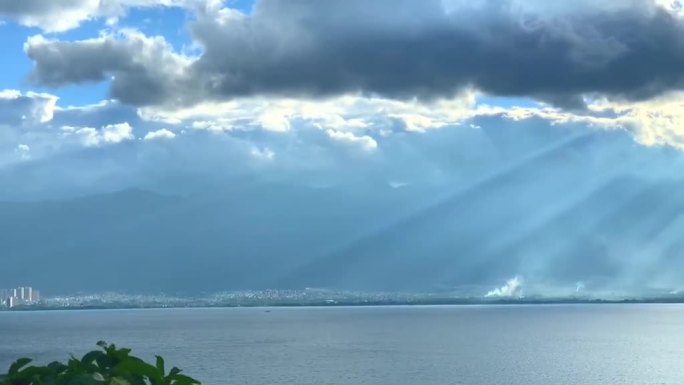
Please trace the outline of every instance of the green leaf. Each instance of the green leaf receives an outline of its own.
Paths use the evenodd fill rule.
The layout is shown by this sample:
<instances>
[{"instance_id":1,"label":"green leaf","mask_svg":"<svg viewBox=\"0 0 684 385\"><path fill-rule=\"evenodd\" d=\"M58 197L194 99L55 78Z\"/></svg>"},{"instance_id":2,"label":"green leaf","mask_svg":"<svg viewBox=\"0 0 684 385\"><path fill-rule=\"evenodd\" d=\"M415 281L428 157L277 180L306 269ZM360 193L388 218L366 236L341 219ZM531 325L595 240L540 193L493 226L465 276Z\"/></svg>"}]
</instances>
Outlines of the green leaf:
<instances>
[{"instance_id":1,"label":"green leaf","mask_svg":"<svg viewBox=\"0 0 684 385\"><path fill-rule=\"evenodd\" d=\"M126 379L119 377L113 377L110 382L109 385L131 385Z\"/></svg>"},{"instance_id":2,"label":"green leaf","mask_svg":"<svg viewBox=\"0 0 684 385\"><path fill-rule=\"evenodd\" d=\"M166 377L165 360L160 356L156 356L153 364L131 355L131 349L117 348L115 344L110 345L104 342L99 342L98 346L103 349L86 353L80 360L72 355L65 363L55 361L45 366L29 366L31 360L27 358L22 358L11 365L8 374L0 374L0 385L200 385L199 381L181 374L181 370L174 366Z\"/></svg>"},{"instance_id":3,"label":"green leaf","mask_svg":"<svg viewBox=\"0 0 684 385\"><path fill-rule=\"evenodd\" d=\"M161 376L164 376L166 372L165 371L165 364L164 359L160 356L155 356L156 358L156 367L158 371Z\"/></svg>"},{"instance_id":4,"label":"green leaf","mask_svg":"<svg viewBox=\"0 0 684 385\"><path fill-rule=\"evenodd\" d=\"M191 377L180 374L175 376L174 375L174 380L173 384L178 385L198 385L201 383L200 382Z\"/></svg>"},{"instance_id":5,"label":"green leaf","mask_svg":"<svg viewBox=\"0 0 684 385\"><path fill-rule=\"evenodd\" d=\"M101 385L92 375L86 374L80 374L78 375L73 377L68 381L69 385Z\"/></svg>"},{"instance_id":6,"label":"green leaf","mask_svg":"<svg viewBox=\"0 0 684 385\"><path fill-rule=\"evenodd\" d=\"M47 365L47 368L57 374L64 372L67 368L67 366L59 362L55 361Z\"/></svg>"},{"instance_id":7,"label":"green leaf","mask_svg":"<svg viewBox=\"0 0 684 385\"><path fill-rule=\"evenodd\" d=\"M32 360L28 358L21 358L16 361L10 366L8 374L12 376L16 374L23 368L32 362Z\"/></svg>"},{"instance_id":8,"label":"green leaf","mask_svg":"<svg viewBox=\"0 0 684 385\"><path fill-rule=\"evenodd\" d=\"M115 358L116 361L120 362L124 361L129 358L129 357L131 350L129 349L111 349L113 350L107 353L111 357ZM110 346L114 347L114 344Z\"/></svg>"},{"instance_id":9,"label":"green leaf","mask_svg":"<svg viewBox=\"0 0 684 385\"><path fill-rule=\"evenodd\" d=\"M127 373L134 376L146 377L153 385L159 385L163 384L163 376L159 374L158 369L154 366L149 364L138 358L130 357L130 358L122 362L114 368L115 373Z\"/></svg>"},{"instance_id":10,"label":"green leaf","mask_svg":"<svg viewBox=\"0 0 684 385\"><path fill-rule=\"evenodd\" d=\"M115 365L117 364L117 360L113 357L109 355L103 354L96 358L96 361L97 365L101 370L110 369Z\"/></svg>"},{"instance_id":11,"label":"green leaf","mask_svg":"<svg viewBox=\"0 0 684 385\"><path fill-rule=\"evenodd\" d=\"M104 355L105 354L101 351L95 350L85 354L81 360L82 363L87 364L91 364L95 362L97 358L98 358Z\"/></svg>"},{"instance_id":12,"label":"green leaf","mask_svg":"<svg viewBox=\"0 0 684 385\"><path fill-rule=\"evenodd\" d=\"M170 372L169 375L169 377L172 377L177 375L182 372L182 370L176 367L173 367Z\"/></svg>"}]
</instances>

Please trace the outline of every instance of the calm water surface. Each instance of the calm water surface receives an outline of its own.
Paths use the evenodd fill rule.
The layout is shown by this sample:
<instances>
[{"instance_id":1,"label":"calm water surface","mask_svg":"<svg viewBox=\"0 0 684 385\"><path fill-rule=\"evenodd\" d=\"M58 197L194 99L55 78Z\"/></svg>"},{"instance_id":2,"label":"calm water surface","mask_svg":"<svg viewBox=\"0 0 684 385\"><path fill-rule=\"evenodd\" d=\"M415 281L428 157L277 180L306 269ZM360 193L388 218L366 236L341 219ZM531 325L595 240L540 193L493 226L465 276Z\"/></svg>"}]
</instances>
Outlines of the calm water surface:
<instances>
[{"instance_id":1,"label":"calm water surface","mask_svg":"<svg viewBox=\"0 0 684 385\"><path fill-rule=\"evenodd\" d=\"M147 358L160 353L172 364L179 366L208 385L234 384L257 385L363 385L368 384L419 385L462 385L518 384L523 385L684 384L684 305L564 305L557 306L389 307L355 308L194 309L39 312L0 312L0 365L3 369L17 356L29 356L41 361L66 358L72 352L80 355L101 339L133 348L135 353Z\"/></svg>"}]
</instances>

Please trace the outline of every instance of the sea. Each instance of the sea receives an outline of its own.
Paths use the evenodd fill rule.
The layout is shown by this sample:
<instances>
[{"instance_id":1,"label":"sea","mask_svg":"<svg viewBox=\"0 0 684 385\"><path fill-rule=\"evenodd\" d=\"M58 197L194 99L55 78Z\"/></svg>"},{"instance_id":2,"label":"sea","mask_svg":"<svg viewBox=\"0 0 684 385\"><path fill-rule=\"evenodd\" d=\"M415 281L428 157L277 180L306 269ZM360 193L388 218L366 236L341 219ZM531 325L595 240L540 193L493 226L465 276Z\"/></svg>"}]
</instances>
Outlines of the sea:
<instances>
[{"instance_id":1,"label":"sea","mask_svg":"<svg viewBox=\"0 0 684 385\"><path fill-rule=\"evenodd\" d=\"M636 304L597 304L589 305L336 307L171 309L22 312L0 312L0 371L4 371L15 358L27 356L43 363L67 358L70 353L80 357L100 340L131 348L134 354L150 360L156 354L164 356L168 365L175 365L207 385L237 384L252 385L363 385L379 384L406 385L579 385L684 384L684 305Z\"/></svg>"}]
</instances>

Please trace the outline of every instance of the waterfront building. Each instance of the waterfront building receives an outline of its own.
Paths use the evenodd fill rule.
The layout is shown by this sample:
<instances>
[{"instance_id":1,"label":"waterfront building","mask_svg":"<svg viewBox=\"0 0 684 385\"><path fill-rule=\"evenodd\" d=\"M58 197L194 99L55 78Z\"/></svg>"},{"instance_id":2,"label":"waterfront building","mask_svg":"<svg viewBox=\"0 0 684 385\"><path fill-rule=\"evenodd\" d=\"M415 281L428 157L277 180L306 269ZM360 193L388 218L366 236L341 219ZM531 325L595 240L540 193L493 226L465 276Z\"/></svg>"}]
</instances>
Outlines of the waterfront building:
<instances>
[{"instance_id":1,"label":"waterfront building","mask_svg":"<svg viewBox=\"0 0 684 385\"><path fill-rule=\"evenodd\" d=\"M0 289L0 305L10 309L19 305L29 305L34 303L40 300L40 295L39 291L34 289L31 287L20 287L12 289Z\"/></svg>"}]
</instances>

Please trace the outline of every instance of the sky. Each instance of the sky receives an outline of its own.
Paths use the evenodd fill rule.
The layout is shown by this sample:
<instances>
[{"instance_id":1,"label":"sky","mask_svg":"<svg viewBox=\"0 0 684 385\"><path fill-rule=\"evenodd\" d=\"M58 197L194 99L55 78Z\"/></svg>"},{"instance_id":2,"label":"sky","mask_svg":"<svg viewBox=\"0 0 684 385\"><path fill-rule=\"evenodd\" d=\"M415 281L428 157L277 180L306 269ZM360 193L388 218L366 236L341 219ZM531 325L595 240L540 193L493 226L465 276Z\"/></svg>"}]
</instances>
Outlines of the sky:
<instances>
[{"instance_id":1,"label":"sky","mask_svg":"<svg viewBox=\"0 0 684 385\"><path fill-rule=\"evenodd\" d=\"M194 245L186 227L167 228L169 220L202 222L206 229L198 255L207 263L195 273L214 277L188 285L187 290L307 285L428 290L476 286L484 296L514 296L531 293L679 291L682 284L674 269L684 263L681 248L684 154L684 5L672 0L584 0L560 3L543 0L51 0L0 0L0 46L3 50L0 77L0 199L3 203L4 252L11 257L56 261L65 266L82 262L78 255L98 259L102 251L76 247L57 255L25 243L27 236L47 237L59 224L75 222L54 243L83 245L87 236L75 230L99 219L46 210L47 201L71 202L77 210L97 210L137 204L150 191L162 203L171 195L181 201L135 220L159 246L155 253L173 253L163 246L165 232ZM116 252L128 255L145 240L109 229L90 236L128 246ZM219 240L228 230L255 243L239 253L225 252L236 244ZM253 272L226 285L215 272L230 270L233 263ZM184 270L187 254L162 257L172 273ZM4 276L47 280L16 264ZM87 283L94 289L117 289L114 276ZM205 221L207 202L213 202L226 215ZM261 236L283 246L279 252L259 244ZM230 214L239 207L249 214L237 221ZM106 219L129 224L133 214ZM78 290L55 282L54 291Z\"/></svg>"}]
</instances>

